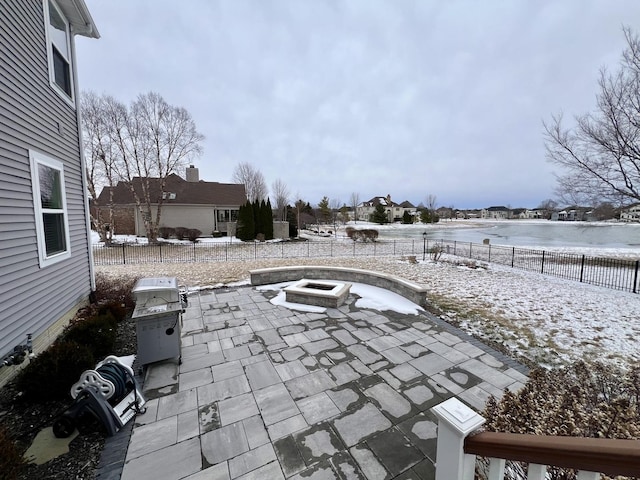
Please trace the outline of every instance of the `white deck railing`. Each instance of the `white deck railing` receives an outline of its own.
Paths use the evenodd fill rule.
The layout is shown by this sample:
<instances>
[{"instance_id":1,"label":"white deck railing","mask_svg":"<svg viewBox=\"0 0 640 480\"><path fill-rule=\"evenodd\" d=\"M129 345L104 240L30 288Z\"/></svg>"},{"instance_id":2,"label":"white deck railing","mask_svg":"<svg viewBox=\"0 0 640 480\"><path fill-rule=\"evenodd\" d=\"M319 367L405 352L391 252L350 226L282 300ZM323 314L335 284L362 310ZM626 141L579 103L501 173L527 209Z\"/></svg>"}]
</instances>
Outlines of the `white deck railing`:
<instances>
[{"instance_id":1,"label":"white deck railing","mask_svg":"<svg viewBox=\"0 0 640 480\"><path fill-rule=\"evenodd\" d=\"M437 456L436 463L436 480L474 480L476 455L489 458L488 480L504 480L506 460L528 463L527 480L545 480L547 465L578 470L578 480L598 480L602 473L611 476L622 475L640 477L640 440L628 440L596 438L566 437L485 432L468 436L485 423L485 419L454 397L432 408L438 420Z\"/></svg>"}]
</instances>

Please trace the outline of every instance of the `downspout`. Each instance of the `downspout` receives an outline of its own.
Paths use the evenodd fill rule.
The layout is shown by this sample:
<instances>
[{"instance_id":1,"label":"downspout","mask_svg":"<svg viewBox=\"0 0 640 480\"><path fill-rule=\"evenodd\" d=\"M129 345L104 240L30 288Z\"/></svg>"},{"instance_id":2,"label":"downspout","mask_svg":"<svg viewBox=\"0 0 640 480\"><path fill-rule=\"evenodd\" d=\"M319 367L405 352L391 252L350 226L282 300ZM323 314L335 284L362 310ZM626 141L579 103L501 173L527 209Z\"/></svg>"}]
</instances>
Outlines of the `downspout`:
<instances>
[{"instance_id":1,"label":"downspout","mask_svg":"<svg viewBox=\"0 0 640 480\"><path fill-rule=\"evenodd\" d=\"M96 288L94 262L91 239L91 231L87 181L86 174L86 162L85 157L81 121L82 123L80 104L80 96L77 71L76 54L75 41L76 33L72 30L71 47L71 54L73 71L73 75L75 102L79 149L81 164L81 171L83 192L85 216L85 220L90 278L90 283L91 293L95 292Z\"/></svg>"}]
</instances>

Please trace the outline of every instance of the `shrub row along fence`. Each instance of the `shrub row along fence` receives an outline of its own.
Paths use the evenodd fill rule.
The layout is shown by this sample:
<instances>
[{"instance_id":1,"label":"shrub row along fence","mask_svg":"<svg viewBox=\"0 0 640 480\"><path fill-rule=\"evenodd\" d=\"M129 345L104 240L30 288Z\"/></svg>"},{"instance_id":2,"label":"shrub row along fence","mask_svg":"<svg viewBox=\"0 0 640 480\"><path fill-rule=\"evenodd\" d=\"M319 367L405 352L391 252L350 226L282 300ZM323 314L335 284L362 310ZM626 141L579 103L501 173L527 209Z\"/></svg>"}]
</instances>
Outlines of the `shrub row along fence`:
<instances>
[{"instance_id":1,"label":"shrub row along fence","mask_svg":"<svg viewBox=\"0 0 640 480\"><path fill-rule=\"evenodd\" d=\"M109 246L95 245L93 251L95 265L203 262L217 262L283 258L374 257L400 255L421 257L426 260L439 251L469 259L499 264L599 286L636 293L640 291L639 278L640 261L593 257L577 254L564 254L538 250L464 242L437 240L397 240L393 241L359 242L332 241L314 242L240 243L200 243L184 244L162 243L155 245L121 244Z\"/></svg>"}]
</instances>

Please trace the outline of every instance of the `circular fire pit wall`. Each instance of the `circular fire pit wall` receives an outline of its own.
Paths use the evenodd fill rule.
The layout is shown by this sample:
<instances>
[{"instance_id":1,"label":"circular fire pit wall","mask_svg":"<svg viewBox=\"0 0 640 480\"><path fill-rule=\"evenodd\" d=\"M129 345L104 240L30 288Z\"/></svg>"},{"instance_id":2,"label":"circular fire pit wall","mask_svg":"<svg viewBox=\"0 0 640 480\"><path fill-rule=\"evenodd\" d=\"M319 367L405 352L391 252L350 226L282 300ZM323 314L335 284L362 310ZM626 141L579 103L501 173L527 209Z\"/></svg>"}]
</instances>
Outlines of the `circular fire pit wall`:
<instances>
[{"instance_id":1,"label":"circular fire pit wall","mask_svg":"<svg viewBox=\"0 0 640 480\"><path fill-rule=\"evenodd\" d=\"M302 279L294 284L284 288L287 302L303 304L331 308L336 308L343 304L349 294L351 285L350 283L325 280L312 280Z\"/></svg>"}]
</instances>

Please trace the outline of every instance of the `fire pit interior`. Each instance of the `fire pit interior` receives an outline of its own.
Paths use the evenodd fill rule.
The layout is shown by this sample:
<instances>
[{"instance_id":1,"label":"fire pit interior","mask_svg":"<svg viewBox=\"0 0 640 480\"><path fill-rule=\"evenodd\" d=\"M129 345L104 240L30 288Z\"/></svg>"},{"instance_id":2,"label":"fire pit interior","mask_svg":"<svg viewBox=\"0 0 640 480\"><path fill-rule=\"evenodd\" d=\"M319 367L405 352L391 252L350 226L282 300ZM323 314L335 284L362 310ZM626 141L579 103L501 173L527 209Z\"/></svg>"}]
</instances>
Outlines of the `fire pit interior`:
<instances>
[{"instance_id":1,"label":"fire pit interior","mask_svg":"<svg viewBox=\"0 0 640 480\"><path fill-rule=\"evenodd\" d=\"M351 285L350 283L325 280L311 280L303 279L285 288L284 289L287 302L303 304L331 308L336 308L344 303L349 293Z\"/></svg>"}]
</instances>

